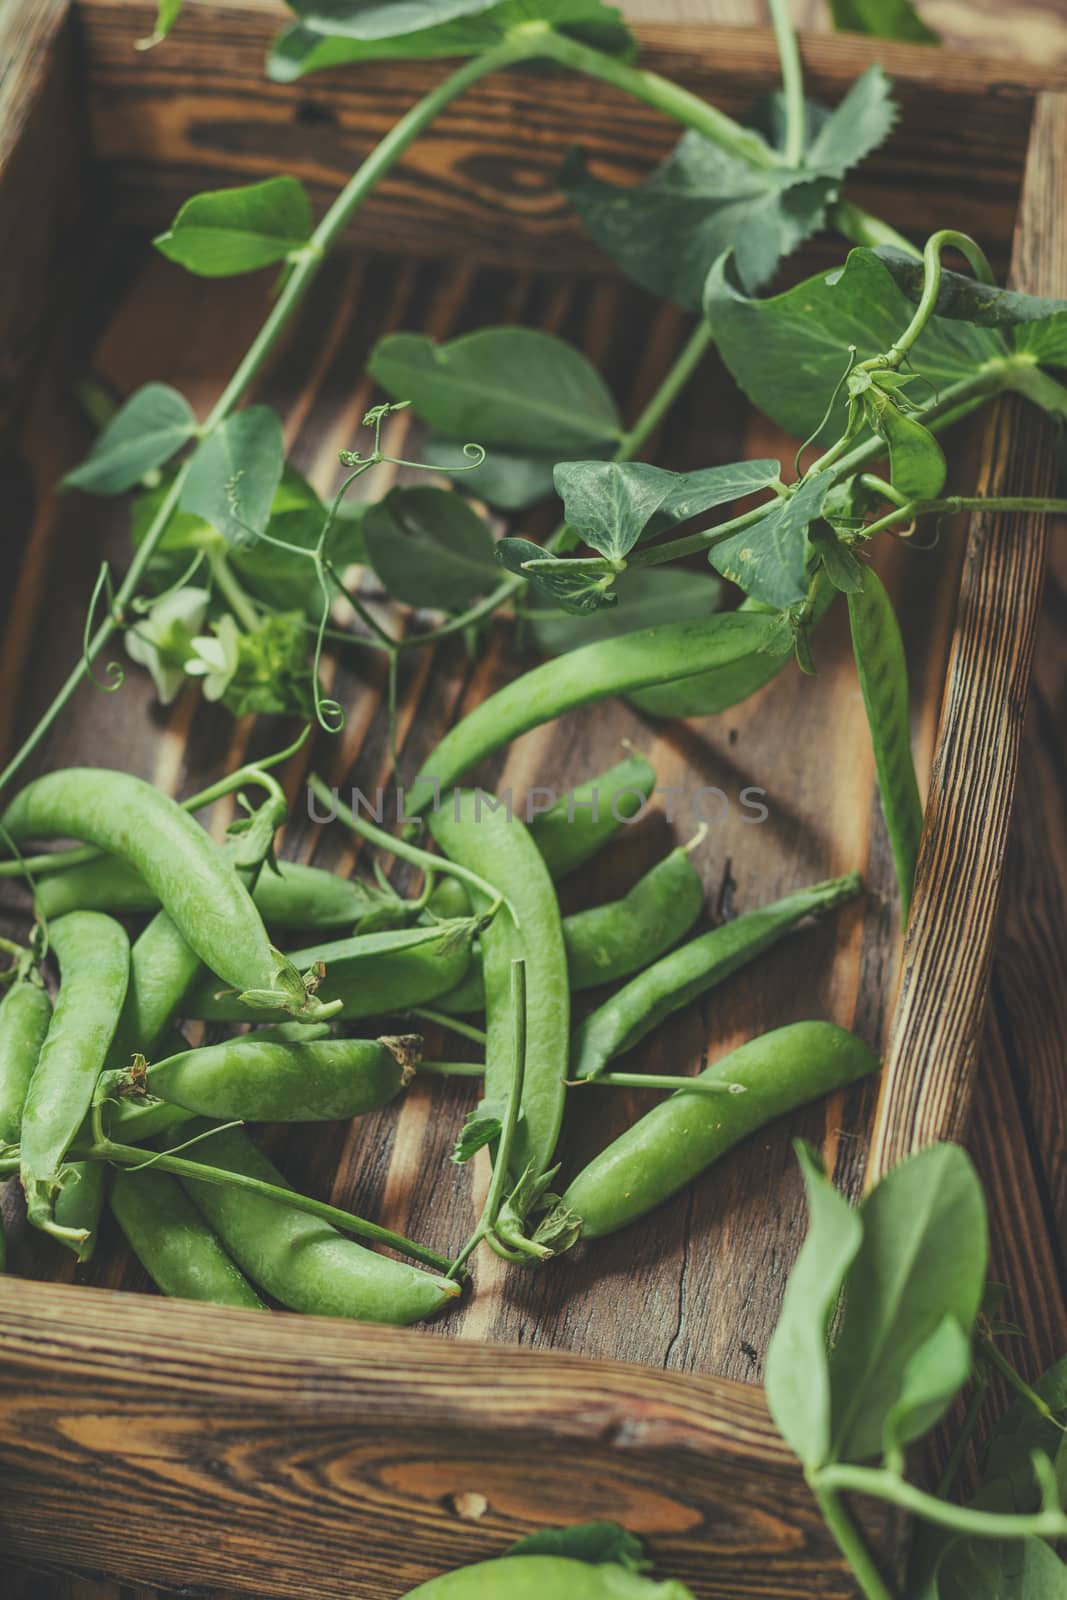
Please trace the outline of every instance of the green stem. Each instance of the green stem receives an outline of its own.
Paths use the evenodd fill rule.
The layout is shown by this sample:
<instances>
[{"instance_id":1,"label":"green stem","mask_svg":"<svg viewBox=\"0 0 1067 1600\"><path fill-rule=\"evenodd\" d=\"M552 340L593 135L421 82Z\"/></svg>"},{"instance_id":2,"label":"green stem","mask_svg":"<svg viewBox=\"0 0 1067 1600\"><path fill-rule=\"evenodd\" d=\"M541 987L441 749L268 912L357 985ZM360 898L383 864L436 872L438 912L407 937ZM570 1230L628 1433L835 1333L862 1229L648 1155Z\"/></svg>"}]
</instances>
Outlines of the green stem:
<instances>
[{"instance_id":1,"label":"green stem","mask_svg":"<svg viewBox=\"0 0 1067 1600\"><path fill-rule=\"evenodd\" d=\"M1008 386L1052 415L1067 421L1067 388L1027 358L1018 355L1012 369L1011 381Z\"/></svg>"},{"instance_id":2,"label":"green stem","mask_svg":"<svg viewBox=\"0 0 1067 1600\"><path fill-rule=\"evenodd\" d=\"M806 143L806 115L802 69L796 33L789 14L787 0L770 0L770 11L781 65L786 115L785 137L783 159L785 166L796 169L802 165Z\"/></svg>"},{"instance_id":3,"label":"green stem","mask_svg":"<svg viewBox=\"0 0 1067 1600\"><path fill-rule=\"evenodd\" d=\"M1026 1382L996 1346L992 1336L980 1332L976 1342L976 1353L999 1373L1011 1389L1045 1420L1050 1422L1061 1431L1066 1431L1053 1410L1040 1394Z\"/></svg>"},{"instance_id":4,"label":"green stem","mask_svg":"<svg viewBox=\"0 0 1067 1600\"><path fill-rule=\"evenodd\" d=\"M938 1499L946 1500L951 1493L962 1464L967 1448L978 1422L988 1394L989 1380L985 1374L979 1373L964 1419L936 1488L935 1492Z\"/></svg>"},{"instance_id":5,"label":"green stem","mask_svg":"<svg viewBox=\"0 0 1067 1600\"><path fill-rule=\"evenodd\" d=\"M923 250L924 283L919 302L911 321L889 351L860 364L860 369L897 368L917 340L935 312L941 288L942 276L941 254L945 249L954 248L964 255L979 282L989 285L996 281L987 258L973 239L957 230L942 229L930 236Z\"/></svg>"},{"instance_id":6,"label":"green stem","mask_svg":"<svg viewBox=\"0 0 1067 1600\"><path fill-rule=\"evenodd\" d=\"M473 1233L451 1266L449 1276L456 1276L479 1244L488 1237L494 1227L505 1196L505 1186L509 1180L510 1156L520 1112L526 1060L526 988L525 960L518 958L511 961L510 999L513 1017L514 1033L511 1082L494 1158L491 1180L479 1221Z\"/></svg>"},{"instance_id":7,"label":"green stem","mask_svg":"<svg viewBox=\"0 0 1067 1600\"><path fill-rule=\"evenodd\" d=\"M406 113L374 149L328 209L286 281L272 309L211 410L200 432L203 439L221 424L236 407L265 364L292 315L317 274L326 255L371 191L423 130L455 99L481 78L505 66L542 53L545 40L518 30L494 49L465 63ZM87 645L84 653L29 736L0 773L0 792L6 789L74 695L95 660L119 626L123 610L135 593L161 542L172 515L178 506L189 465L182 464L137 550L116 595L113 608Z\"/></svg>"},{"instance_id":8,"label":"green stem","mask_svg":"<svg viewBox=\"0 0 1067 1600\"><path fill-rule=\"evenodd\" d=\"M875 217L850 200L840 200L830 210L830 221L836 230L853 243L870 248L889 246L900 250L917 258L922 254L913 243L883 220Z\"/></svg>"},{"instance_id":9,"label":"green stem","mask_svg":"<svg viewBox=\"0 0 1067 1600\"><path fill-rule=\"evenodd\" d=\"M644 1088L718 1095L744 1092L742 1086L729 1083L702 1082L698 1079L681 1075L670 1075L630 1072L605 1072L593 1077L568 1081L568 1087L577 1088L587 1084L631 1088Z\"/></svg>"},{"instance_id":10,"label":"green stem","mask_svg":"<svg viewBox=\"0 0 1067 1600\"><path fill-rule=\"evenodd\" d=\"M417 1073L423 1073L433 1076L446 1077L481 1078L485 1073L485 1063L441 1061L420 1061L417 1066Z\"/></svg>"},{"instance_id":11,"label":"green stem","mask_svg":"<svg viewBox=\"0 0 1067 1600\"><path fill-rule=\"evenodd\" d=\"M893 1600L893 1595L883 1580L850 1516L835 1493L820 1486L818 1480L808 1479L825 1521L861 1588L867 1600Z\"/></svg>"},{"instance_id":12,"label":"green stem","mask_svg":"<svg viewBox=\"0 0 1067 1600\"><path fill-rule=\"evenodd\" d=\"M484 1031L455 1017L425 1008L412 1008L410 1015L452 1032L474 1043L485 1045L487 1036ZM479 1072L484 1073L484 1063Z\"/></svg>"},{"instance_id":13,"label":"green stem","mask_svg":"<svg viewBox=\"0 0 1067 1600\"><path fill-rule=\"evenodd\" d=\"M182 1178L243 1189L323 1220L344 1231L385 1246L443 1272L447 1272L452 1263L448 1258L419 1243L348 1212L295 1191L243 1174L201 1163L163 1152L147 1157L144 1149L120 1144L104 1139L70 1151L68 1160L98 1159L119 1165L142 1168L150 1164Z\"/></svg>"},{"instance_id":14,"label":"green stem","mask_svg":"<svg viewBox=\"0 0 1067 1600\"><path fill-rule=\"evenodd\" d=\"M260 627L261 619L250 598L238 582L223 553L212 553L210 563L212 576L219 591L247 633L255 633Z\"/></svg>"},{"instance_id":15,"label":"green stem","mask_svg":"<svg viewBox=\"0 0 1067 1600\"><path fill-rule=\"evenodd\" d=\"M852 1492L885 1500L929 1522L973 1537L996 1539L1036 1537L1057 1541L1067 1536L1067 1515L1058 1510L1044 1510L1030 1514L993 1512L941 1500L883 1469L841 1464L824 1467L813 1475L812 1486L821 1504L823 1493Z\"/></svg>"},{"instance_id":16,"label":"green stem","mask_svg":"<svg viewBox=\"0 0 1067 1600\"><path fill-rule=\"evenodd\" d=\"M920 516L939 514L953 515L966 511L1067 514L1067 500L1048 497L1008 496L969 496L955 495L936 500L914 500L894 509L863 529L864 538L869 538L901 521L909 522Z\"/></svg>"}]
</instances>

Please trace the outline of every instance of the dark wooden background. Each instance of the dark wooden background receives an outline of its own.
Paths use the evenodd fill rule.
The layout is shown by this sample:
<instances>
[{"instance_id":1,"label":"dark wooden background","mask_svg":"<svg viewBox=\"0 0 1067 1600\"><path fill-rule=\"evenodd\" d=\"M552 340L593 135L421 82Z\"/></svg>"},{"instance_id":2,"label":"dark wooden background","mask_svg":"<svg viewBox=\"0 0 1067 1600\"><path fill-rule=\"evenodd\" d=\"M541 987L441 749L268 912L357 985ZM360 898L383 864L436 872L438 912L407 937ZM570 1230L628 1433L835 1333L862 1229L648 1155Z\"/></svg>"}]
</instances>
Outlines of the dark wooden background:
<instances>
[{"instance_id":1,"label":"dark wooden background","mask_svg":"<svg viewBox=\"0 0 1067 1600\"><path fill-rule=\"evenodd\" d=\"M855 814L855 788L870 781L858 695L847 692L841 628L820 644L821 683L806 685L794 673L719 724L666 729L592 711L518 743L499 773L518 790L556 770L578 779L613 760L619 734L629 730L649 752L664 783L698 770L710 784L765 783L775 796L771 824L712 837L699 859L713 902L722 889L742 906L790 884L866 860L871 899L806 941L803 971L786 946L699 1016L679 1019L645 1059L660 1068L794 1015L832 1013L880 1038L890 1000L888 866L874 809ZM996 1273L1012 1283L1014 1313L1031 1334L1019 1364L1035 1373L1067 1347L1062 1250L1067 1212L1067 1164L1062 1141L1067 1000L1064 905L1067 889L1067 787L1062 746L1067 679L1066 562L1061 544L1050 573L1012 843L984 1066L971 1142L994 1207ZM593 1272L581 1256L517 1287L487 1261L480 1268L477 1299L448 1333L634 1357L656 1365L756 1379L802 1210L785 1137L759 1141L644 1228L603 1246ZM557 328L589 350L631 414L684 330L681 318L614 283L376 261L331 263L293 343L272 367L258 394L285 412L295 461L325 486L333 451L348 442L368 396L358 379L369 339L392 326L424 326L441 335L511 317ZM199 286L143 254L101 275L102 292L79 316L61 373L40 388L28 425L37 472L59 471L85 440L68 385L80 358L123 392L152 375L178 383L199 410L257 323L262 306L248 285ZM358 1130L307 1130L286 1142L286 1165L320 1192L351 1197L393 1225L433 1236L443 1213L472 1209L466 1175L442 1198L439 1175L465 1095L420 1087L396 1114ZM5 644L8 670L25 673L23 709L40 699L80 633L85 583L102 543L122 555L124 519L85 501L31 515L32 483L24 481L20 582ZM184 702L167 714L152 708L144 679L131 672L119 714L104 696L82 695L76 716L49 744L50 764L100 748L173 789L265 745L262 732ZM906 626L920 712L916 735L921 760L928 760L951 606L952 558L944 551L918 582L905 565L921 558L891 550L889 578L912 599ZM440 722L480 695L505 662L502 648L472 672L459 647L408 662L402 713L412 771ZM667 465L705 462L708 416L715 416L714 456L774 452L783 442L736 411L712 362L672 421ZM352 654L340 669L341 698L358 704L339 751L321 741L315 755L344 777L358 749L364 788L388 767L377 671ZM824 1143L843 1183L858 1186L869 1089L798 1118L795 1129ZM801 710L840 775L829 791L783 793L780 769L764 778L761 752L787 747ZM582 888L586 902L619 890L665 847L666 828L654 822L630 833ZM18 1600L117 1600L151 1593L142 1588L23 1572L10 1578ZM934 25L995 50L1004 38L1004 10L942 3L924 7ZM1044 60L1067 47L1067 22L1059 6L1013 8L1013 40ZM759 21L749 3L676 2L628 8L653 20ZM134 1289L144 1282L110 1236L84 1279ZM286 853L347 864L347 844L334 833L318 843L296 815ZM15 1266L49 1277L71 1275L69 1260L26 1248L16 1227ZM47 639L66 641L57 661L36 624L45 596L53 605ZM605 1111L605 1121L628 1121L642 1102L627 1096ZM797 19L818 26L817 6L804 5ZM392 446L400 451L408 424L401 418Z\"/></svg>"}]
</instances>

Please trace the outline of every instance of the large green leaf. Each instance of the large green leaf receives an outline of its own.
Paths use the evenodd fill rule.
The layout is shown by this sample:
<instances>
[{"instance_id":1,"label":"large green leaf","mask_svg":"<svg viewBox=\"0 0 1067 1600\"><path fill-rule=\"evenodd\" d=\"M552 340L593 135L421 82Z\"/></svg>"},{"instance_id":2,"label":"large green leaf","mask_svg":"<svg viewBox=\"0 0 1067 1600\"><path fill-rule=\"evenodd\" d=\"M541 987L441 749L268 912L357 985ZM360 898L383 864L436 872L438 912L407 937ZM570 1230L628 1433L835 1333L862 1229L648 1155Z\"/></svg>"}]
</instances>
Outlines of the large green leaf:
<instances>
[{"instance_id":1,"label":"large green leaf","mask_svg":"<svg viewBox=\"0 0 1067 1600\"><path fill-rule=\"evenodd\" d=\"M748 299L733 283L727 258L718 260L708 277L704 308L723 358L742 389L762 412L799 439L815 431L849 362L849 347L855 345L859 362L889 349L911 320L913 308L882 260L868 249L851 250L844 268L816 275L779 295L764 300ZM933 316L909 354L911 367L937 389L972 376L982 363L1003 357L1003 348L995 332ZM840 401L825 428L828 439L844 425L844 400Z\"/></svg>"},{"instance_id":2,"label":"large green leaf","mask_svg":"<svg viewBox=\"0 0 1067 1600\"><path fill-rule=\"evenodd\" d=\"M380 502L370 507L363 520L362 533L370 563L390 594L408 605L455 611L494 588L501 581L490 528L458 494L437 487L395 488Z\"/></svg>"},{"instance_id":3,"label":"large green leaf","mask_svg":"<svg viewBox=\"0 0 1067 1600\"><path fill-rule=\"evenodd\" d=\"M1067 1567L1051 1547L1038 1538L1011 1541L961 1540L951 1545L938 1568L936 1600L1067 1600Z\"/></svg>"},{"instance_id":4,"label":"large green leaf","mask_svg":"<svg viewBox=\"0 0 1067 1600\"><path fill-rule=\"evenodd\" d=\"M825 1463L830 1447L832 1412L827 1340L846 1273L861 1245L863 1229L859 1214L827 1179L817 1154L800 1141L796 1147L808 1194L809 1231L787 1285L782 1310L768 1349L765 1382L768 1403L776 1425L806 1467L817 1467Z\"/></svg>"},{"instance_id":5,"label":"large green leaf","mask_svg":"<svg viewBox=\"0 0 1067 1600\"><path fill-rule=\"evenodd\" d=\"M834 26L840 30L867 34L882 38L917 43L939 44L939 36L923 22L911 0L829 0Z\"/></svg>"},{"instance_id":6,"label":"large green leaf","mask_svg":"<svg viewBox=\"0 0 1067 1600\"><path fill-rule=\"evenodd\" d=\"M618 9L599 0L494 0L460 14L448 13L433 0L416 8L422 19L417 27L384 34L355 34L330 25L324 16L321 26L302 21L284 32L275 43L268 61L268 74L277 81L288 81L313 71L355 63L403 57L427 59L479 55L496 46L513 27L532 20L544 20L557 30L574 35L604 52L630 54L634 43ZM376 13L400 8L374 6Z\"/></svg>"},{"instance_id":7,"label":"large green leaf","mask_svg":"<svg viewBox=\"0 0 1067 1600\"><path fill-rule=\"evenodd\" d=\"M560 654L585 644L673 621L708 616L717 610L721 599L721 584L709 575L665 567L656 569L625 572L616 579L613 589L619 603L589 616L568 616L556 610L536 609L525 613L525 620L537 649L548 655Z\"/></svg>"},{"instance_id":8,"label":"large green leaf","mask_svg":"<svg viewBox=\"0 0 1067 1600\"><path fill-rule=\"evenodd\" d=\"M863 1243L845 1279L845 1320L830 1362L833 1417L832 1452L836 1460L861 1461L880 1454L889 1418L902 1396L909 1362L949 1315L970 1337L982 1299L987 1263L987 1226L983 1191L968 1156L955 1145L934 1145L896 1167L870 1192L862 1207ZM915 1435L905 1417L897 1423L897 1443L905 1446Z\"/></svg>"},{"instance_id":9,"label":"large green leaf","mask_svg":"<svg viewBox=\"0 0 1067 1600\"><path fill-rule=\"evenodd\" d=\"M151 470L164 464L193 437L197 429L196 417L185 398L168 385L153 382L142 387L124 403L98 437L84 462L65 476L61 485L103 495L116 494L133 487Z\"/></svg>"},{"instance_id":10,"label":"large green leaf","mask_svg":"<svg viewBox=\"0 0 1067 1600\"><path fill-rule=\"evenodd\" d=\"M643 463L582 461L561 464L556 468L554 478L556 489L563 501L566 520L583 541L609 559L621 559L632 549L669 493L673 474Z\"/></svg>"},{"instance_id":11,"label":"large green leaf","mask_svg":"<svg viewBox=\"0 0 1067 1600\"><path fill-rule=\"evenodd\" d=\"M402 333L387 336L376 346L369 363L370 374L396 400L408 400L419 415L449 435L480 444L546 454L575 455L617 441L622 434L616 404L595 369L581 353L553 335L525 328L487 328L440 346L426 335Z\"/></svg>"},{"instance_id":12,"label":"large green leaf","mask_svg":"<svg viewBox=\"0 0 1067 1600\"><path fill-rule=\"evenodd\" d=\"M220 532L229 544L238 547L252 543L268 526L275 494L280 482L284 465L284 448L281 425L276 413L267 406L253 406L231 416L203 440L192 460L181 495L180 509L202 517Z\"/></svg>"},{"instance_id":13,"label":"large green leaf","mask_svg":"<svg viewBox=\"0 0 1067 1600\"><path fill-rule=\"evenodd\" d=\"M281 261L305 246L312 232L312 217L306 192L296 178L281 176L250 185L208 192L193 197L182 206L169 230L153 241L162 254L199 276L220 277L243 273Z\"/></svg>"},{"instance_id":14,"label":"large green leaf","mask_svg":"<svg viewBox=\"0 0 1067 1600\"><path fill-rule=\"evenodd\" d=\"M752 598L782 609L804 600L808 589L809 527L819 516L832 482L831 473L821 472L804 481L794 493L777 500L760 520L712 546L708 557L715 569L740 586Z\"/></svg>"},{"instance_id":15,"label":"large green leaf","mask_svg":"<svg viewBox=\"0 0 1067 1600\"><path fill-rule=\"evenodd\" d=\"M599 245L627 273L643 286L690 309L698 309L708 271L721 253L732 249L740 282L750 292L769 280L780 261L822 225L843 176L885 138L896 116L887 76L876 66L863 75L832 114L813 106L808 116L813 138L800 166L792 169L775 162L759 167L693 131L687 132L668 159L641 184L624 188L593 177L580 150L569 154L560 184Z\"/></svg>"}]
</instances>

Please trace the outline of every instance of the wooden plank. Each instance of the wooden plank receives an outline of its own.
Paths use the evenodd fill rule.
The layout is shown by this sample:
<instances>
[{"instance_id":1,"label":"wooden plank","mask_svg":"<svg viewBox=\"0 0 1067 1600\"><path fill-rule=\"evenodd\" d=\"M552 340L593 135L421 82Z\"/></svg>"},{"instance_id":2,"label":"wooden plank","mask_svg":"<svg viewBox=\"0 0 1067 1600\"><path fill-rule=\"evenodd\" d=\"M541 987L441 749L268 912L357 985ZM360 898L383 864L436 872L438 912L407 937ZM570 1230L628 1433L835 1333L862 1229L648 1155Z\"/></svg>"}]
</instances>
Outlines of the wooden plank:
<instances>
[{"instance_id":1,"label":"wooden plank","mask_svg":"<svg viewBox=\"0 0 1067 1600\"><path fill-rule=\"evenodd\" d=\"M919 862L891 1046L872 1138L870 1182L908 1154L939 1138L962 1138L972 1097L1007 837L1043 581L1048 524L1045 517L982 515L972 522ZM1038 97L1011 278L1019 288L1055 297L1067 290L1067 229L1061 200L1067 189L1067 95L1048 93ZM987 424L982 494L1052 494L1056 480L1056 435L1021 401L1013 398L996 404Z\"/></svg>"},{"instance_id":2,"label":"wooden plank","mask_svg":"<svg viewBox=\"0 0 1067 1600\"><path fill-rule=\"evenodd\" d=\"M290 1600L387 1600L444 1568L477 1559L546 1522L613 1516L649 1540L665 1570L691 1583L702 1600L734 1600L742 1583L750 1600L779 1600L816 1592L826 1600L851 1600L854 1590L789 1453L752 1388L557 1355L531 1362L524 1351L453 1346L412 1332L363 1328L308 1317L296 1322L202 1306L0 1280L0 1538L15 1557L42 1548L75 1562L103 1563L148 1582L239 1584ZM131 1506L137 1506L137 1538L128 1529Z\"/></svg>"},{"instance_id":3,"label":"wooden plank","mask_svg":"<svg viewBox=\"0 0 1067 1600\"><path fill-rule=\"evenodd\" d=\"M399 114L448 72L443 63L388 62L312 76L295 85L273 85L264 78L264 54L285 14L251 0L227 6L190 5L165 46L138 56L131 42L150 28L154 9L142 0L78 0L95 141L103 171L114 186L116 216L145 232L166 224L186 197L202 188L289 171L301 177L322 206ZM523 266L537 262L572 271L604 265L555 187L560 163L577 138L589 151L599 172L622 183L646 173L677 141L678 126L604 84L582 81L580 123L575 122L573 80L564 73L518 69L482 82L449 109L374 196L352 235L362 246ZM863 69L880 60L895 78L902 114L895 134L850 183L850 195L919 239L946 219L977 236L1001 265L1006 266L1033 92L1058 76L1013 64L843 36L811 36L803 40L809 91L832 105ZM778 84L777 57L769 30L667 23L640 27L643 63L740 116Z\"/></svg>"}]
</instances>

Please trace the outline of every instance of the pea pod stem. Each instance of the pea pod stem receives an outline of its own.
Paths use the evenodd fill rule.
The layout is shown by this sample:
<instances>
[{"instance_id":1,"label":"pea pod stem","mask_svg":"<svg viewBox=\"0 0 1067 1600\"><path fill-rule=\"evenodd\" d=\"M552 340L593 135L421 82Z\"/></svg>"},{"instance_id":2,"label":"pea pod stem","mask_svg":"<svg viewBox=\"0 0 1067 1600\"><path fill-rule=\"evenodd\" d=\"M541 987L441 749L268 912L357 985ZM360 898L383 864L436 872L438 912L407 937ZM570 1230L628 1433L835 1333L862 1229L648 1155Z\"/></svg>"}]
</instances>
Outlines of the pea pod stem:
<instances>
[{"instance_id":1,"label":"pea pod stem","mask_svg":"<svg viewBox=\"0 0 1067 1600\"><path fill-rule=\"evenodd\" d=\"M478 1028L474 1025L432 1009L416 1008L410 1012L413 1017L452 1032L473 1042L484 1046L487 1036L484 1030Z\"/></svg>"},{"instance_id":2,"label":"pea pod stem","mask_svg":"<svg viewBox=\"0 0 1067 1600\"><path fill-rule=\"evenodd\" d=\"M630 1072L606 1072L594 1077L567 1080L567 1088L578 1088L593 1084L605 1085L610 1087L643 1088L720 1095L733 1095L746 1092L743 1085L727 1082L717 1082L705 1081L685 1075L671 1075Z\"/></svg>"},{"instance_id":3,"label":"pea pod stem","mask_svg":"<svg viewBox=\"0 0 1067 1600\"><path fill-rule=\"evenodd\" d=\"M432 1076L449 1077L482 1078L485 1072L485 1062L423 1061L419 1061L416 1070L418 1074L424 1073Z\"/></svg>"},{"instance_id":4,"label":"pea pod stem","mask_svg":"<svg viewBox=\"0 0 1067 1600\"><path fill-rule=\"evenodd\" d=\"M71 1158L102 1160L124 1167L142 1168L149 1165L183 1178L242 1189L311 1215L346 1232L393 1249L406 1256L442 1271L453 1267L450 1259L417 1242L327 1203L257 1178L189 1160L166 1152L160 1152L146 1162L145 1150L98 1138L71 1151Z\"/></svg>"},{"instance_id":5,"label":"pea pod stem","mask_svg":"<svg viewBox=\"0 0 1067 1600\"><path fill-rule=\"evenodd\" d=\"M514 958L510 970L510 994L514 1031L512 1074L489 1186L479 1221L474 1231L448 1269L448 1277L457 1277L478 1245L491 1234L505 1196L505 1186L508 1181L511 1153L520 1112L526 1059L526 971L524 958Z\"/></svg>"}]
</instances>

